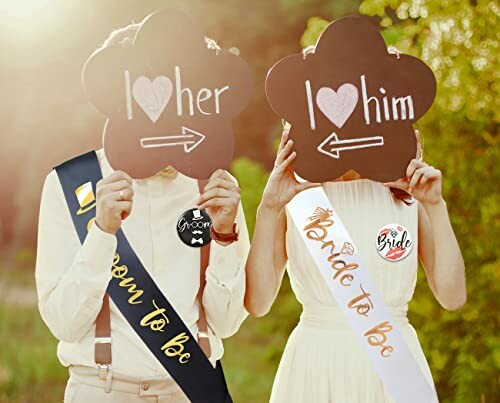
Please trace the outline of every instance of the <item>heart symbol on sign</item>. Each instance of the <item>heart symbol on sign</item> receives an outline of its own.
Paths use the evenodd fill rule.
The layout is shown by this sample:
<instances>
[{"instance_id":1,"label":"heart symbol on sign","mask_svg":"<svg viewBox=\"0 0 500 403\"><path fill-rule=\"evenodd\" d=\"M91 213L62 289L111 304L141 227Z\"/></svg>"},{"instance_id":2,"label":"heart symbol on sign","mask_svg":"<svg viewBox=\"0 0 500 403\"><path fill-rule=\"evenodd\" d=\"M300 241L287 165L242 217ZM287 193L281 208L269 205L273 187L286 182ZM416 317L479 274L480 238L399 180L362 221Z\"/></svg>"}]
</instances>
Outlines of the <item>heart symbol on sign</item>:
<instances>
[{"instance_id":1,"label":"heart symbol on sign","mask_svg":"<svg viewBox=\"0 0 500 403\"><path fill-rule=\"evenodd\" d=\"M140 76L135 82L132 89L134 98L137 103L154 123L158 120L163 111L166 107L172 95L173 87L171 80L165 76L158 76L152 82L148 77Z\"/></svg>"},{"instance_id":2,"label":"heart symbol on sign","mask_svg":"<svg viewBox=\"0 0 500 403\"><path fill-rule=\"evenodd\" d=\"M326 117L339 128L343 126L354 110L358 100L358 90L353 84L345 83L338 88L337 92L328 87L321 87L317 93L316 102L319 108Z\"/></svg>"}]
</instances>

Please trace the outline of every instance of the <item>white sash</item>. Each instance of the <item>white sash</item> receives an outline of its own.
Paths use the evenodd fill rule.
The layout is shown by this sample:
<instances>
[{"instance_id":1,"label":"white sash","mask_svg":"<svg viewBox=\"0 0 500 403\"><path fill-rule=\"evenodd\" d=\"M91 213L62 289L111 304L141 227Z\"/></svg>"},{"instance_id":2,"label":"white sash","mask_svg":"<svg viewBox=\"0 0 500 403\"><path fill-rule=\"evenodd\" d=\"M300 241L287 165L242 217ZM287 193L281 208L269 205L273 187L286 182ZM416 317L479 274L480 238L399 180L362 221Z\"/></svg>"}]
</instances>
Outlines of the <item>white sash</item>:
<instances>
[{"instance_id":1,"label":"white sash","mask_svg":"<svg viewBox=\"0 0 500 403\"><path fill-rule=\"evenodd\" d=\"M434 386L427 381L423 373L394 323L393 319L370 277L369 272L339 216L337 215L322 188L313 188L300 193L287 206L288 212L306 245L318 269L324 278L332 294L340 306L353 330L388 392L397 403L434 403L438 401Z\"/></svg>"}]
</instances>

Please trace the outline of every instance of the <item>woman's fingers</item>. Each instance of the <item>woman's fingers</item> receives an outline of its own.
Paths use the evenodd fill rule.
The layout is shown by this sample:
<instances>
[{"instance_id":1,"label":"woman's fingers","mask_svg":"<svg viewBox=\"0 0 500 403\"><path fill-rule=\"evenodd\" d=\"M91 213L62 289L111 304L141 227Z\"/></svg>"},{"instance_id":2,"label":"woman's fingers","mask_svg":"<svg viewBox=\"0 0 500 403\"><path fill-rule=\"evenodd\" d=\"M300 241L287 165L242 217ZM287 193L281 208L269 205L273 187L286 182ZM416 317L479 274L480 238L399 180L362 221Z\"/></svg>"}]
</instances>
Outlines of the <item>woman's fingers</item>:
<instances>
[{"instance_id":1,"label":"woman's fingers","mask_svg":"<svg viewBox=\"0 0 500 403\"><path fill-rule=\"evenodd\" d=\"M297 193L299 193L305 190L312 188L320 187L322 185L321 183L305 182L299 182L301 183L297 183L296 188Z\"/></svg>"},{"instance_id":2,"label":"woman's fingers","mask_svg":"<svg viewBox=\"0 0 500 403\"><path fill-rule=\"evenodd\" d=\"M288 140L287 142L281 151L278 155L276 159L275 165L276 167L282 164L284 160L288 157L292 149L293 145L293 140Z\"/></svg>"},{"instance_id":3,"label":"woman's fingers","mask_svg":"<svg viewBox=\"0 0 500 403\"><path fill-rule=\"evenodd\" d=\"M397 180L389 182L383 183L384 186L391 188L391 187L394 188L400 189L406 191L408 191L409 185L408 187L409 184L406 178L401 178Z\"/></svg>"},{"instance_id":4,"label":"woman's fingers","mask_svg":"<svg viewBox=\"0 0 500 403\"><path fill-rule=\"evenodd\" d=\"M285 171L292 163L295 159L297 154L295 153L297 152L293 151L277 166L277 170L281 172Z\"/></svg>"},{"instance_id":5,"label":"woman's fingers","mask_svg":"<svg viewBox=\"0 0 500 403\"><path fill-rule=\"evenodd\" d=\"M278 148L277 155L281 152L288 139L288 134L290 133L286 130L284 130L281 136L280 143Z\"/></svg>"},{"instance_id":6,"label":"woman's fingers","mask_svg":"<svg viewBox=\"0 0 500 403\"><path fill-rule=\"evenodd\" d=\"M412 159L414 160L411 160L407 168L406 172L406 176L409 180L412 177L416 170L427 166L428 165L424 162L417 159Z\"/></svg>"},{"instance_id":7,"label":"woman's fingers","mask_svg":"<svg viewBox=\"0 0 500 403\"><path fill-rule=\"evenodd\" d=\"M437 180L441 178L441 173L438 169L428 166L430 167L425 168L424 173L421 178L419 184L423 185L429 181L432 181Z\"/></svg>"},{"instance_id":8,"label":"woman's fingers","mask_svg":"<svg viewBox=\"0 0 500 403\"><path fill-rule=\"evenodd\" d=\"M415 170L412 176L411 177L409 184L409 191L412 192L415 188L425 171L425 168L420 168L416 170Z\"/></svg>"}]
</instances>

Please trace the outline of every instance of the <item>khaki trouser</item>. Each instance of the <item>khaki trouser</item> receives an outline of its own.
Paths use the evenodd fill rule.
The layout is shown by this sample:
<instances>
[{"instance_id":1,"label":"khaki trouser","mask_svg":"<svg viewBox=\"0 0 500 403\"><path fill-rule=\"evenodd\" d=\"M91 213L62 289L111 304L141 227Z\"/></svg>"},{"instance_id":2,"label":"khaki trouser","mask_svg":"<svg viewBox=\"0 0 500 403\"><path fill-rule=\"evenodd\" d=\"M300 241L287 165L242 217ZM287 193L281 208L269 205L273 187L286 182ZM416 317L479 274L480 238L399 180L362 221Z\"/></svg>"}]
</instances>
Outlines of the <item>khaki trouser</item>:
<instances>
[{"instance_id":1,"label":"khaki trouser","mask_svg":"<svg viewBox=\"0 0 500 403\"><path fill-rule=\"evenodd\" d=\"M158 378L138 379L124 377L117 374L113 374L106 379L99 378L97 369L88 367L78 366L70 367L70 378L67 384L64 399L64 403L86 403L90 402L97 403L103 402L120 403L136 403L140 402L155 403L185 403L189 401L177 384L171 379Z\"/></svg>"}]
</instances>

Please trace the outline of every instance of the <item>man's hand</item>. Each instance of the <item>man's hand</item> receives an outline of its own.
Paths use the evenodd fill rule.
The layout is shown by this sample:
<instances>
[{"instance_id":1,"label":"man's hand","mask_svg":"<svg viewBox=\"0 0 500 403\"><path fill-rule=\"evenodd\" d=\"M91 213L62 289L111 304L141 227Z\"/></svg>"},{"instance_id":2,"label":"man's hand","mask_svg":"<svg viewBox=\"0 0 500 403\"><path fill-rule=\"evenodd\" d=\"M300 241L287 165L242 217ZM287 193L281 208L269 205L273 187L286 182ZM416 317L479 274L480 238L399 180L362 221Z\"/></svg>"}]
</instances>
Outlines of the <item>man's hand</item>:
<instances>
[{"instance_id":1,"label":"man's hand","mask_svg":"<svg viewBox=\"0 0 500 403\"><path fill-rule=\"evenodd\" d=\"M198 207L201 209L206 209L211 218L213 227L216 232L228 234L232 232L237 213L240 200L240 190L238 186L226 171L218 169L211 176L203 192L198 201Z\"/></svg>"},{"instance_id":2,"label":"man's hand","mask_svg":"<svg viewBox=\"0 0 500 403\"><path fill-rule=\"evenodd\" d=\"M127 218L131 213L133 196L132 179L129 175L121 171L115 171L114 173L98 182L96 192L96 223L100 229L114 235L120 227L123 220Z\"/></svg>"}]
</instances>

